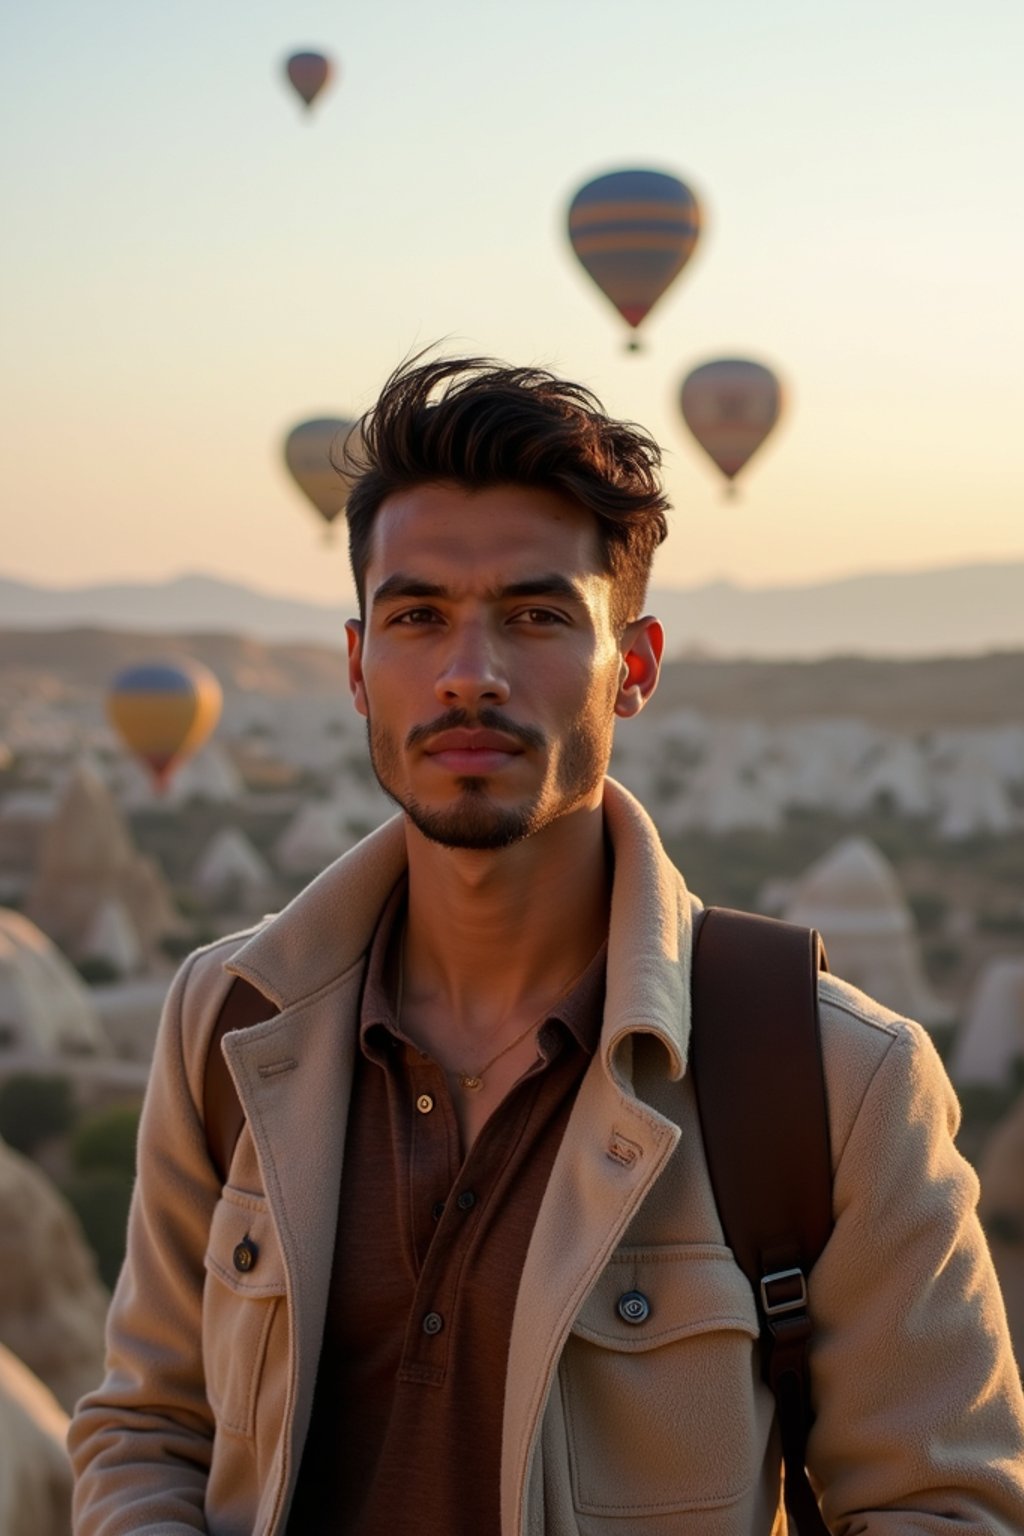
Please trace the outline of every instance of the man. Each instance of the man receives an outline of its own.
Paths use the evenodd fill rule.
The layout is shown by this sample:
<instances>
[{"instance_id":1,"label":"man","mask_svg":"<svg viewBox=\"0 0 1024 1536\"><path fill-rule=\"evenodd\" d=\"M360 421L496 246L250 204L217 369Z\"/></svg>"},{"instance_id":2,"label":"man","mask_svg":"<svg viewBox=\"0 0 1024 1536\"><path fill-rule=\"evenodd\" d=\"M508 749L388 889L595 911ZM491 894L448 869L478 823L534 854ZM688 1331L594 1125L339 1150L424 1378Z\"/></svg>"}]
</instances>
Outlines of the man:
<instances>
[{"instance_id":1,"label":"man","mask_svg":"<svg viewBox=\"0 0 1024 1536\"><path fill-rule=\"evenodd\" d=\"M80 1405L71 1433L79 1536L149 1533L530 1536L607 1532L627 1536L766 1536L782 1529L774 1405L758 1374L755 1300L724 1241L707 1174L687 1063L691 931L697 908L639 804L606 777L614 722L638 714L656 686L664 636L642 607L653 551L666 530L656 447L644 433L606 418L588 392L543 373L466 360L415 364L393 376L363 427L366 465L347 507L361 618L347 625L350 684L379 779L402 813L325 872L280 915L187 961L169 996L143 1119L127 1259L111 1311L107 1381ZM976 1182L951 1145L956 1105L926 1036L828 976L820 997L834 1165L835 1231L811 1277L815 1419L807 1457L832 1532L948 1536L1024 1530L1024 1410L997 1288L974 1211ZM233 976L257 988L269 1017L222 1040L246 1118L222 1188L202 1119L208 1045Z\"/></svg>"}]
</instances>

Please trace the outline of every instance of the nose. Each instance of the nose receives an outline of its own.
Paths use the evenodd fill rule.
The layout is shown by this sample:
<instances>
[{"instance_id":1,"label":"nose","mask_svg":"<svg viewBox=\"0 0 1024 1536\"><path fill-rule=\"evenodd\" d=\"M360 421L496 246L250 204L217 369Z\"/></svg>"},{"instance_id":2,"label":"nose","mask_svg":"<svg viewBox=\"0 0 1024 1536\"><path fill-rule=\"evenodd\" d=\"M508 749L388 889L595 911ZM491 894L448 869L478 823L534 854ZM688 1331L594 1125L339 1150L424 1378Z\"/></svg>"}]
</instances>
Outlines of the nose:
<instances>
[{"instance_id":1,"label":"nose","mask_svg":"<svg viewBox=\"0 0 1024 1536\"><path fill-rule=\"evenodd\" d=\"M471 710L484 704L501 705L507 702L510 694L509 682L496 645L482 623L462 625L453 631L450 647L435 685L436 697L448 708L456 706Z\"/></svg>"}]
</instances>

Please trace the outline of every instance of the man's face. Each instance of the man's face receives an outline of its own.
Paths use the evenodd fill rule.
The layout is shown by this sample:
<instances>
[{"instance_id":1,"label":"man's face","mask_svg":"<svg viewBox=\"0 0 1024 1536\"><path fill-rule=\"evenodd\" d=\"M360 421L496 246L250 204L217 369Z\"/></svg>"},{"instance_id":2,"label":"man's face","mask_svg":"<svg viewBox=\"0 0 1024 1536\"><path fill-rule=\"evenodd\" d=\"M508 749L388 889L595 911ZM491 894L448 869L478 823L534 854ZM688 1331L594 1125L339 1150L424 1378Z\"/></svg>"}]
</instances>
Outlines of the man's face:
<instances>
[{"instance_id":1,"label":"man's face","mask_svg":"<svg viewBox=\"0 0 1024 1536\"><path fill-rule=\"evenodd\" d=\"M581 807L599 804L624 672L622 651L610 623L611 579L603 572L596 522L584 508L552 491L508 485L475 491L439 482L387 497L377 514L366 578L365 621L348 623L350 683L356 707L367 719L371 757L379 782L425 836L445 846L482 849L509 846Z\"/></svg>"}]
</instances>

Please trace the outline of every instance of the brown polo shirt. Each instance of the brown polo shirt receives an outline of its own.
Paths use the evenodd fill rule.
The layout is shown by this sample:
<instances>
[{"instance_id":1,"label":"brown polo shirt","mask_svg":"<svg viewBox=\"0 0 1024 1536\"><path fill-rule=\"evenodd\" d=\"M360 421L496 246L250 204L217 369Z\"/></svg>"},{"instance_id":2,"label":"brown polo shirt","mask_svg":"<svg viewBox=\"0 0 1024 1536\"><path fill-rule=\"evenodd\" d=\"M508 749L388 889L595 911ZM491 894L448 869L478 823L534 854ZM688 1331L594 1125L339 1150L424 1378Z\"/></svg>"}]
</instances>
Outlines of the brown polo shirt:
<instances>
[{"instance_id":1,"label":"brown polo shirt","mask_svg":"<svg viewBox=\"0 0 1024 1536\"><path fill-rule=\"evenodd\" d=\"M386 907L372 945L364 990L328 1309L312 1414L289 1525L290 1536L498 1536L499 1476L506 1361L520 1274L537 1213L579 1084L598 1039L604 996L606 952L604 946L569 994L553 1007L538 1035L538 1058L493 1112L464 1159L446 1073L402 1034L393 1015L393 952L406 907L404 881Z\"/></svg>"}]
</instances>

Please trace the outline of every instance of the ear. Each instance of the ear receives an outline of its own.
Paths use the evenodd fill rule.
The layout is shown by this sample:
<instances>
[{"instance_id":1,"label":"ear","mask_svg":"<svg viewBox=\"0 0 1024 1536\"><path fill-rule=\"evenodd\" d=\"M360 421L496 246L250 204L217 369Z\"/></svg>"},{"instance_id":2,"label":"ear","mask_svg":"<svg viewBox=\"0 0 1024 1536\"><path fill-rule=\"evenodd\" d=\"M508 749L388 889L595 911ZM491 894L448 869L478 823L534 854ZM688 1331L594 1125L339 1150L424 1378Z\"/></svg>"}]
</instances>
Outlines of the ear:
<instances>
[{"instance_id":1,"label":"ear","mask_svg":"<svg viewBox=\"0 0 1024 1536\"><path fill-rule=\"evenodd\" d=\"M621 660L620 681L615 704L615 714L620 718L631 718L641 711L657 685L664 646L664 632L661 623L651 616L645 616L628 624L620 643Z\"/></svg>"},{"instance_id":2,"label":"ear","mask_svg":"<svg viewBox=\"0 0 1024 1536\"><path fill-rule=\"evenodd\" d=\"M363 624L361 620L351 619L346 621L345 626L348 655L348 676L350 690L356 711L364 717L368 717L368 706L362 666Z\"/></svg>"}]
</instances>

